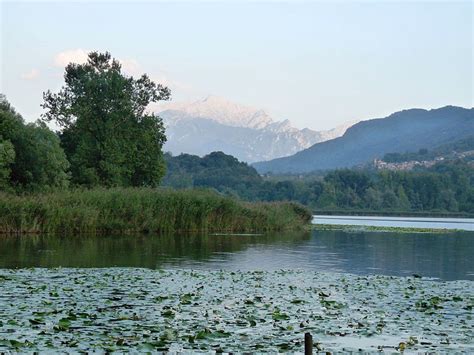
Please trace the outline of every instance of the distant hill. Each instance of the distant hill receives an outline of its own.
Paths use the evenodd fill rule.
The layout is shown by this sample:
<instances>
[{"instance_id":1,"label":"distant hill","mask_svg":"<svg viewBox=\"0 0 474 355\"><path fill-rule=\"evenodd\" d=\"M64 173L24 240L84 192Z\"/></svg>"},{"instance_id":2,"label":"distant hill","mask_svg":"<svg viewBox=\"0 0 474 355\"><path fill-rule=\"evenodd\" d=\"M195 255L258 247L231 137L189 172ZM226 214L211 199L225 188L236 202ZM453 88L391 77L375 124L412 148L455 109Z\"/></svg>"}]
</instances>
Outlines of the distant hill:
<instances>
[{"instance_id":1,"label":"distant hill","mask_svg":"<svg viewBox=\"0 0 474 355\"><path fill-rule=\"evenodd\" d=\"M474 135L457 141L439 146L431 150L424 148L416 152L394 153L387 153L381 160L388 163L397 163L413 161L422 161L433 160L437 158L448 159L454 159L463 158L474 154Z\"/></svg>"},{"instance_id":2,"label":"distant hill","mask_svg":"<svg viewBox=\"0 0 474 355\"><path fill-rule=\"evenodd\" d=\"M219 152L213 152L201 158L195 155L183 154L177 156L173 156L168 153L164 155L167 167L167 171L161 185L177 188L185 188L202 187L213 188L221 192L231 194L236 194L240 197L250 200L256 199L258 194L258 190L263 181L262 177L258 173L254 168L243 162L238 161L235 157Z\"/></svg>"},{"instance_id":3,"label":"distant hill","mask_svg":"<svg viewBox=\"0 0 474 355\"><path fill-rule=\"evenodd\" d=\"M265 111L234 103L222 98L214 96L210 96L204 99L189 103L168 103L158 111L159 116L163 118L166 128L167 141L163 149L175 155L185 153L203 156L214 151L222 151L246 162L253 162L272 159L290 155L309 147L314 144L341 136L354 122L346 124L327 131L316 131L306 128L301 130L292 126L289 120L279 121L274 121Z\"/></svg>"},{"instance_id":4,"label":"distant hill","mask_svg":"<svg viewBox=\"0 0 474 355\"><path fill-rule=\"evenodd\" d=\"M474 110L451 106L447 106L442 108L430 110L416 109L405 110L393 114L385 118L374 119L360 122L350 127L342 137L316 144L291 156L252 164L261 173L300 173L349 167L365 164L374 159L380 159L387 153L401 153L426 149L431 149L458 141L474 134Z\"/></svg>"}]
</instances>

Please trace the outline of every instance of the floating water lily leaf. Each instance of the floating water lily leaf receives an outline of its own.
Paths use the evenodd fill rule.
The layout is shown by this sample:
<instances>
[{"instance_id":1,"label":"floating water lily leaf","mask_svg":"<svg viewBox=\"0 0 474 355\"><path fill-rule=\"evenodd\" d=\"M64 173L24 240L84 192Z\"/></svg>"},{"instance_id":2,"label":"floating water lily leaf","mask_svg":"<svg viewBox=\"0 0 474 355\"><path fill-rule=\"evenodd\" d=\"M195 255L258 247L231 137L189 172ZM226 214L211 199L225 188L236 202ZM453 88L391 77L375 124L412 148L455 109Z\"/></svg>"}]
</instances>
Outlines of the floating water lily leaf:
<instances>
[{"instance_id":1,"label":"floating water lily leaf","mask_svg":"<svg viewBox=\"0 0 474 355\"><path fill-rule=\"evenodd\" d=\"M36 318L32 319L29 319L29 322L34 325L43 324L44 324L44 319L40 318Z\"/></svg>"},{"instance_id":2,"label":"floating water lily leaf","mask_svg":"<svg viewBox=\"0 0 474 355\"><path fill-rule=\"evenodd\" d=\"M290 302L293 304L300 304L305 302L304 300L300 299L294 299Z\"/></svg>"},{"instance_id":3,"label":"floating water lily leaf","mask_svg":"<svg viewBox=\"0 0 474 355\"><path fill-rule=\"evenodd\" d=\"M169 318L174 317L175 313L173 310L168 308L168 309L163 310L161 313L162 316L165 317Z\"/></svg>"},{"instance_id":4,"label":"floating water lily leaf","mask_svg":"<svg viewBox=\"0 0 474 355\"><path fill-rule=\"evenodd\" d=\"M63 318L59 320L57 324L54 328L55 330L60 331L65 331L69 329L71 325L71 321L67 318Z\"/></svg>"},{"instance_id":5,"label":"floating water lily leaf","mask_svg":"<svg viewBox=\"0 0 474 355\"><path fill-rule=\"evenodd\" d=\"M189 293L182 295L180 298L180 303L183 304L191 304L194 295L190 293Z\"/></svg>"},{"instance_id":6,"label":"floating water lily leaf","mask_svg":"<svg viewBox=\"0 0 474 355\"><path fill-rule=\"evenodd\" d=\"M157 296L153 299L157 302L161 302L165 300L169 299L169 297L164 295L160 295L158 296Z\"/></svg>"},{"instance_id":7,"label":"floating water lily leaf","mask_svg":"<svg viewBox=\"0 0 474 355\"><path fill-rule=\"evenodd\" d=\"M302 352L304 333L310 331L318 344L315 349L331 352L356 351L361 348L363 352L384 351L392 352L403 343L407 352L474 352L472 311L474 302L474 283L470 281L441 282L425 278L343 275L302 271L281 270L269 272L165 270L160 271L129 268L108 269L38 269L0 270L2 297L0 311L0 352L51 352L54 348L68 352L151 352L168 351L174 353L201 352Z\"/></svg>"},{"instance_id":8,"label":"floating water lily leaf","mask_svg":"<svg viewBox=\"0 0 474 355\"><path fill-rule=\"evenodd\" d=\"M287 315L288 314L282 313L278 310L272 313L272 319L277 321L282 320L287 320L291 318Z\"/></svg>"}]
</instances>

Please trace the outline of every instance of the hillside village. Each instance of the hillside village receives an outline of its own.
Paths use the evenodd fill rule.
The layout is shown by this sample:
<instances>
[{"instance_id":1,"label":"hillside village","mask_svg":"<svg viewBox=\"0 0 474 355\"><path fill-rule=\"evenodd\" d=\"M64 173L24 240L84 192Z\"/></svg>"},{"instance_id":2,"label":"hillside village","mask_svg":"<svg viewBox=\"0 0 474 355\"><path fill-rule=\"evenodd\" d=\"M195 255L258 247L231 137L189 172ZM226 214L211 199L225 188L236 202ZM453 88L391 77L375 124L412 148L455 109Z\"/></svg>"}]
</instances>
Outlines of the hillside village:
<instances>
[{"instance_id":1,"label":"hillside village","mask_svg":"<svg viewBox=\"0 0 474 355\"><path fill-rule=\"evenodd\" d=\"M374 159L373 163L373 167L378 170L404 171L408 171L412 170L416 168L428 168L432 167L436 164L442 162L446 160L461 159L472 157L474 157L474 149L469 151L461 152L454 152L448 156L438 156L433 159L429 160L414 160L399 162L387 162L382 159ZM474 163L472 160L470 163Z\"/></svg>"}]
</instances>

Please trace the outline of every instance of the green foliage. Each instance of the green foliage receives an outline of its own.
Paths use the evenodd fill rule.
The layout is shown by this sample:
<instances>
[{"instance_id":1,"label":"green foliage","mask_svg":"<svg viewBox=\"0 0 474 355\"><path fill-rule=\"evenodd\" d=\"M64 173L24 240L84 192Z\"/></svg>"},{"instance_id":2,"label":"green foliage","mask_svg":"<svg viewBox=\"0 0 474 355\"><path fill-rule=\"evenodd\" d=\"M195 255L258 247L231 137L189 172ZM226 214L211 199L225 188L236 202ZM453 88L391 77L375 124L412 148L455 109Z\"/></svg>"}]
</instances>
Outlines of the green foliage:
<instances>
[{"instance_id":1,"label":"green foliage","mask_svg":"<svg viewBox=\"0 0 474 355\"><path fill-rule=\"evenodd\" d=\"M426 149L421 149L417 152L394 153L388 153L384 155L382 160L386 162L395 163L410 161L418 161L429 160L435 158L434 152L430 152Z\"/></svg>"},{"instance_id":2,"label":"green foliage","mask_svg":"<svg viewBox=\"0 0 474 355\"><path fill-rule=\"evenodd\" d=\"M15 159L15 151L13 145L10 140L4 140L0 138L0 189L7 189L9 185L10 181L11 167Z\"/></svg>"},{"instance_id":3,"label":"green foliage","mask_svg":"<svg viewBox=\"0 0 474 355\"><path fill-rule=\"evenodd\" d=\"M222 196L207 190L179 191L164 189L138 188L113 188L109 189L79 190L68 190L50 193L16 196L0 192L0 233L101 233L124 232L223 231L264 231L293 229L301 227L311 221L311 212L296 203L248 203Z\"/></svg>"},{"instance_id":4,"label":"green foliage","mask_svg":"<svg viewBox=\"0 0 474 355\"><path fill-rule=\"evenodd\" d=\"M442 145L431 150L425 149L421 149L417 152L393 153L389 153L385 154L382 160L386 162L395 163L410 161L416 161L431 160L437 157L442 156L450 156L456 153L470 151L474 150L474 136L470 136L457 141L451 143Z\"/></svg>"},{"instance_id":5,"label":"green foliage","mask_svg":"<svg viewBox=\"0 0 474 355\"><path fill-rule=\"evenodd\" d=\"M255 200L259 188L263 181L255 169L244 163L238 161L235 157L219 152L214 152L201 158L197 156L186 154L182 154L173 158L169 153L165 154L165 158L167 165L167 173L163 181L163 185L177 188L210 187L229 195L236 195L248 200Z\"/></svg>"},{"instance_id":6,"label":"green foliage","mask_svg":"<svg viewBox=\"0 0 474 355\"><path fill-rule=\"evenodd\" d=\"M164 180L164 184L178 188L188 188L196 186L213 188L228 195L254 201L296 201L317 210L328 210L349 211L353 210L397 212L451 212L474 213L474 166L467 161L457 160L440 163L429 169L413 171L380 171L345 169L328 172L325 176L315 175L296 177L284 176L279 179L275 176L264 179L250 166L222 153L213 153L202 158L190 155L182 155L175 157L166 154L168 173Z\"/></svg>"},{"instance_id":7,"label":"green foliage","mask_svg":"<svg viewBox=\"0 0 474 355\"><path fill-rule=\"evenodd\" d=\"M309 205L314 208L319 209L381 211L414 212L418 211L474 213L474 205L471 200L474 195L474 167L464 161L455 161L437 164L433 168L420 171L383 171L377 172L361 170L338 170L328 173L322 182L324 192L318 199L310 201Z\"/></svg>"},{"instance_id":8,"label":"green foliage","mask_svg":"<svg viewBox=\"0 0 474 355\"><path fill-rule=\"evenodd\" d=\"M25 124L21 116L13 109L4 96L0 96L0 188L5 189L35 190L61 188L68 186L68 177L67 172L69 164L61 147L59 139L44 123L35 123Z\"/></svg>"},{"instance_id":9,"label":"green foliage","mask_svg":"<svg viewBox=\"0 0 474 355\"><path fill-rule=\"evenodd\" d=\"M66 172L69 167L69 164L61 147L59 139L44 123L27 124L21 137L18 141L17 157L15 164L17 170L13 171L13 177L21 185L35 189L41 189L46 187L57 188L63 188L68 186L68 176Z\"/></svg>"},{"instance_id":10,"label":"green foliage","mask_svg":"<svg viewBox=\"0 0 474 355\"><path fill-rule=\"evenodd\" d=\"M170 95L169 89L153 82L145 74L136 79L122 75L120 62L111 58L110 53L91 52L86 64L69 64L65 70L65 85L56 95L49 91L44 94L44 107L47 111L43 118L47 121L54 121L62 128L61 141L71 165L72 181L76 184L88 186L157 186L165 172L165 168L161 149L166 139L162 119L145 111L150 103L169 99Z\"/></svg>"}]
</instances>

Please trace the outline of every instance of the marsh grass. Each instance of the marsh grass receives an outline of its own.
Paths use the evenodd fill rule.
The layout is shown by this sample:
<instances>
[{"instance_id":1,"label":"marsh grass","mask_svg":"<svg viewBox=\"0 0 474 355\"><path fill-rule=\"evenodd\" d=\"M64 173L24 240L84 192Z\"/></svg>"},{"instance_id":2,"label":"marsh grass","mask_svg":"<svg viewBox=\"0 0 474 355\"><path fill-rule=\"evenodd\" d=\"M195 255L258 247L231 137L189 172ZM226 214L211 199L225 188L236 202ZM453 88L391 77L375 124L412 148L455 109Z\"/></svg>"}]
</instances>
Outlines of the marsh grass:
<instances>
[{"instance_id":1,"label":"marsh grass","mask_svg":"<svg viewBox=\"0 0 474 355\"><path fill-rule=\"evenodd\" d=\"M75 190L17 196L0 192L0 233L16 234L31 233L77 234L86 233L98 234L117 232L122 233L143 232L205 231L212 232L257 232L298 229L309 223L311 219L311 212L300 205L288 202L272 203L249 203L223 196L209 190L182 190L139 188L115 188L111 189Z\"/></svg>"}]
</instances>

